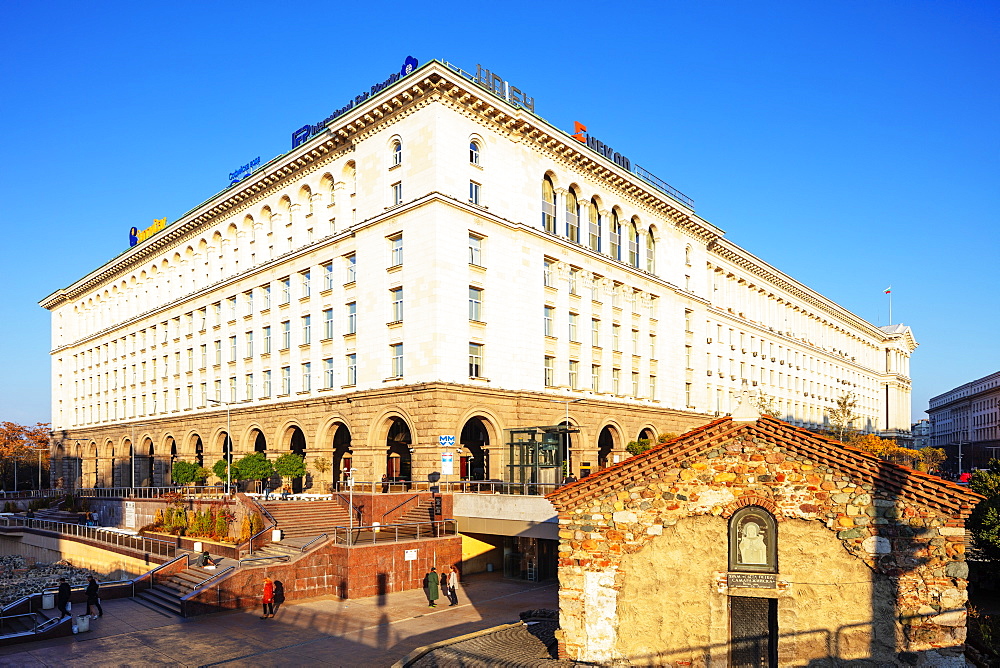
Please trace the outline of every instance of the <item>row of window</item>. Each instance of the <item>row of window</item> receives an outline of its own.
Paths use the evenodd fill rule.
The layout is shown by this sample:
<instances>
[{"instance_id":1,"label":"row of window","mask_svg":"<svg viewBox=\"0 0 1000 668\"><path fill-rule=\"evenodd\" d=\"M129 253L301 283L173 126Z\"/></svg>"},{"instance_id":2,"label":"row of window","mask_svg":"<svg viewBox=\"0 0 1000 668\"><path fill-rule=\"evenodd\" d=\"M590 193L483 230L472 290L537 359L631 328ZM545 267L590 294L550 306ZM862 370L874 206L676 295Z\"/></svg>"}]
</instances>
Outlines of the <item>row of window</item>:
<instances>
[{"instance_id":1,"label":"row of window","mask_svg":"<svg viewBox=\"0 0 1000 668\"><path fill-rule=\"evenodd\" d=\"M631 371L629 390L627 395L623 391L623 377L621 368L612 368L610 393L617 396L630 396L634 398L644 398L657 401L657 375L649 375L647 379L646 394L642 394L641 379L641 374L635 371ZM588 389L596 393L605 391L602 385L602 365L596 364L591 364L589 385L584 386L579 360L569 360L567 367L567 379L566 386L574 390ZM546 387L558 387L556 372L556 360L554 356L545 355L544 360L544 383Z\"/></svg>"}]
</instances>

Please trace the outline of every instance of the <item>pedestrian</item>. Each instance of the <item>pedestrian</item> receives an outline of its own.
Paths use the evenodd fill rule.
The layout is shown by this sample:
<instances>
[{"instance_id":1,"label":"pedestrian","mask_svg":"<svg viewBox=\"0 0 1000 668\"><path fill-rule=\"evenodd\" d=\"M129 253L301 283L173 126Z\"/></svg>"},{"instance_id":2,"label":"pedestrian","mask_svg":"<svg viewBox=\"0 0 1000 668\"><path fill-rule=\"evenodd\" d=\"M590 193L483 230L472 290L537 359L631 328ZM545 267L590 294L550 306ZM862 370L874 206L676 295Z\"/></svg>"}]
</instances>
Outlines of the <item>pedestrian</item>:
<instances>
[{"instance_id":1,"label":"pedestrian","mask_svg":"<svg viewBox=\"0 0 1000 668\"><path fill-rule=\"evenodd\" d=\"M71 590L66 578L60 578L58 587L56 600L57 606L60 611L60 619L66 616L72 616L69 608L70 602Z\"/></svg>"},{"instance_id":2,"label":"pedestrian","mask_svg":"<svg viewBox=\"0 0 1000 668\"><path fill-rule=\"evenodd\" d=\"M389 479L387 474L383 474L381 479L382 485L382 493L388 493L389 489Z\"/></svg>"},{"instance_id":3,"label":"pedestrian","mask_svg":"<svg viewBox=\"0 0 1000 668\"><path fill-rule=\"evenodd\" d=\"M103 610L100 603L99 592L100 588L98 583L92 575L88 577L88 584L86 589L87 605L86 613L92 618L103 617ZM96 616L91 613L91 606L95 606L98 612Z\"/></svg>"},{"instance_id":4,"label":"pedestrian","mask_svg":"<svg viewBox=\"0 0 1000 668\"><path fill-rule=\"evenodd\" d=\"M457 588L459 581L459 573L457 568L453 565L451 565L446 576L446 594L450 602L449 607L458 605Z\"/></svg>"},{"instance_id":5,"label":"pedestrian","mask_svg":"<svg viewBox=\"0 0 1000 668\"><path fill-rule=\"evenodd\" d=\"M271 492L270 484L266 484L264 487L264 499L265 501L269 501Z\"/></svg>"},{"instance_id":6,"label":"pedestrian","mask_svg":"<svg viewBox=\"0 0 1000 668\"><path fill-rule=\"evenodd\" d=\"M274 616L274 584L271 578L265 576L264 580L262 600L264 614L260 617L263 619Z\"/></svg>"},{"instance_id":7,"label":"pedestrian","mask_svg":"<svg viewBox=\"0 0 1000 668\"><path fill-rule=\"evenodd\" d=\"M439 597L439 575L436 571L436 567L432 566L430 570L424 577L423 584L424 591L429 603L429 607L436 607L436 601Z\"/></svg>"}]
</instances>

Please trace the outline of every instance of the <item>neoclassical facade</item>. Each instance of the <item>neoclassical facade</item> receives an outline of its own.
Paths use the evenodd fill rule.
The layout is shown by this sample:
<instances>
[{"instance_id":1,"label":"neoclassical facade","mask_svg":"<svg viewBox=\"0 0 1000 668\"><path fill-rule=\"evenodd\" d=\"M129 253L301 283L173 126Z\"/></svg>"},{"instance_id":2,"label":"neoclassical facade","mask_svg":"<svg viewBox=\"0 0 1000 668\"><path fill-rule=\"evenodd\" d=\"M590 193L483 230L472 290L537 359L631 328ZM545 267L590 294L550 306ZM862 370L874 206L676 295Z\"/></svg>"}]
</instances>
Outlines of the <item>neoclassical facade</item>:
<instances>
[{"instance_id":1,"label":"neoclassical facade","mask_svg":"<svg viewBox=\"0 0 1000 668\"><path fill-rule=\"evenodd\" d=\"M946 449L949 468L957 472L960 450L963 471L987 467L990 460L1000 456L1000 370L930 398L927 412L930 424L930 440L933 447Z\"/></svg>"},{"instance_id":2,"label":"neoclassical facade","mask_svg":"<svg viewBox=\"0 0 1000 668\"><path fill-rule=\"evenodd\" d=\"M213 464L232 443L232 453L296 451L332 466L296 484L324 484L352 465L360 478L423 476L441 468L441 436L454 436L455 477L505 478L511 429L563 425L561 459L577 474L619 462L629 441L685 430L731 410L734 394L749 386L767 395L783 418L799 426L822 427L836 397L849 391L858 397L863 429L895 437L910 428L908 359L917 344L907 326L875 327L730 242L720 229L696 215L691 201L647 172L557 128L447 63L433 61L401 76L327 122L290 150L178 219L154 229L133 247L40 303L52 312L53 455L64 462L52 475L84 486L168 483L170 462L178 458Z\"/></svg>"}]
</instances>

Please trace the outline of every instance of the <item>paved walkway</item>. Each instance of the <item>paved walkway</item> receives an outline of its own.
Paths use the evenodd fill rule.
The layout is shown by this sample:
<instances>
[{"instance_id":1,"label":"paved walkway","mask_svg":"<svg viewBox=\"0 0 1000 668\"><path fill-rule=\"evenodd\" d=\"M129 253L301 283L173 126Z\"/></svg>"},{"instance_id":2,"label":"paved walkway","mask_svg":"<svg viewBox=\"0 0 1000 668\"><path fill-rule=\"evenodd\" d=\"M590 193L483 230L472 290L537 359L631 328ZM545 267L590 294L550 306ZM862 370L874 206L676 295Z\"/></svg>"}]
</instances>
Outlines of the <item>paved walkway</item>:
<instances>
[{"instance_id":1,"label":"paved walkway","mask_svg":"<svg viewBox=\"0 0 1000 668\"><path fill-rule=\"evenodd\" d=\"M329 596L282 605L274 619L259 620L260 611L233 611L183 619L159 613L128 598L104 602L105 617L92 621L92 631L74 636L0 648L0 666L59 666L66 665L109 666L390 666L416 648L517 620L519 611L557 607L557 584L503 580L496 574L481 574L468 577L460 593L458 607L448 607L446 599L441 599L437 608L429 609L421 590L391 593L384 596L344 601Z\"/></svg>"}]
</instances>

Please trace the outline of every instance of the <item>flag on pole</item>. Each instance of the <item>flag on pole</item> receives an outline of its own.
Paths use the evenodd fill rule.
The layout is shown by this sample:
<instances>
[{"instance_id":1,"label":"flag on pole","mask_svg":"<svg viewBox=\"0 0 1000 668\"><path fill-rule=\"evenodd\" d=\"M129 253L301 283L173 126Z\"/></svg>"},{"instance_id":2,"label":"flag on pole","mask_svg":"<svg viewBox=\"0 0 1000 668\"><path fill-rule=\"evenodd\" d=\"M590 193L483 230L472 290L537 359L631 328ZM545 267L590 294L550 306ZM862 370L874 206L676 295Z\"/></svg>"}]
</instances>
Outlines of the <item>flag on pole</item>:
<instances>
[{"instance_id":1,"label":"flag on pole","mask_svg":"<svg viewBox=\"0 0 1000 668\"><path fill-rule=\"evenodd\" d=\"M885 294L891 294L891 286L887 288L884 291Z\"/></svg>"}]
</instances>

